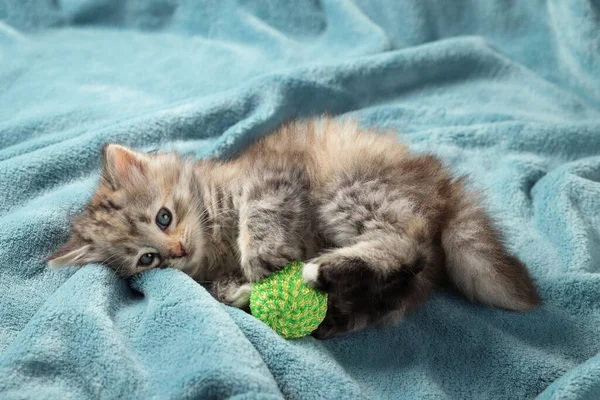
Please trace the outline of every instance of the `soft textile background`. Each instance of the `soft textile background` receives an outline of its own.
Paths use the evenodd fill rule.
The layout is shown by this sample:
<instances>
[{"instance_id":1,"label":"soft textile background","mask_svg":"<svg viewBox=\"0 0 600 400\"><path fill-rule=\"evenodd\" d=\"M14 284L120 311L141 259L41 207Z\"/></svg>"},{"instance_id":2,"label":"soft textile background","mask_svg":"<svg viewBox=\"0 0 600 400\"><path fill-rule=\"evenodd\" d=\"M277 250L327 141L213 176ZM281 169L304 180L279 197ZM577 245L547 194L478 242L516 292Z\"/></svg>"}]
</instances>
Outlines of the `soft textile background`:
<instances>
[{"instance_id":1,"label":"soft textile background","mask_svg":"<svg viewBox=\"0 0 600 400\"><path fill-rule=\"evenodd\" d=\"M339 0L268 1L124 0L1 0L0 5L0 398L11 398L262 398L546 398L600 399L600 3L596 0L507 1ZM326 112L357 117L364 125L398 129L414 150L434 152L449 162L455 170L472 174L475 184L487 192L490 206L503 224L511 248L529 265L547 302L531 314L516 314L475 306L450 293L440 293L399 327L368 331L325 342L308 339L286 342L249 316L216 303L199 285L175 270L152 271L125 283L101 266L50 272L41 260L66 238L69 218L83 207L97 180L101 145L113 141L145 149L172 147L198 156L231 154L284 120Z\"/></svg>"}]
</instances>

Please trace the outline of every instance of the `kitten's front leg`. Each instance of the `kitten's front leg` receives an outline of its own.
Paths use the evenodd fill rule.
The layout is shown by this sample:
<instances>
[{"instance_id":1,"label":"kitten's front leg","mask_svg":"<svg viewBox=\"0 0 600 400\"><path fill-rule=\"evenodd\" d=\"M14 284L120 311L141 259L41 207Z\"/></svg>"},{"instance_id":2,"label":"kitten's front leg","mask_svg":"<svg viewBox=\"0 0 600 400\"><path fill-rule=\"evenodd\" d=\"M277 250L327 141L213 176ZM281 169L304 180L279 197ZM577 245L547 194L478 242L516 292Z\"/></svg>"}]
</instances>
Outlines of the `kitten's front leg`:
<instances>
[{"instance_id":1,"label":"kitten's front leg","mask_svg":"<svg viewBox=\"0 0 600 400\"><path fill-rule=\"evenodd\" d=\"M240 208L238 247L240 254L242 271L249 282L255 282L283 267L291 261L303 260L306 254L307 232L310 231L306 216L305 209L308 202L308 193L306 180L302 171L292 170L266 171L246 193Z\"/></svg>"}]
</instances>

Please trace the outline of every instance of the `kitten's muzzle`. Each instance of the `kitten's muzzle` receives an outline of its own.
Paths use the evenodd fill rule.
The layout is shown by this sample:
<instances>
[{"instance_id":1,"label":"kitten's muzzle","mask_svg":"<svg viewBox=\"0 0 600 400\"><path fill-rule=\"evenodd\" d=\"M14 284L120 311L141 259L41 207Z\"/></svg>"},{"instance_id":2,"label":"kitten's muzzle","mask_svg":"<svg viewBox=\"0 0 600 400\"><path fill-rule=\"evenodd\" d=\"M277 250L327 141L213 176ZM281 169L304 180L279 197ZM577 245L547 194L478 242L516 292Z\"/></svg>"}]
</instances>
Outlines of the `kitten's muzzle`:
<instances>
[{"instance_id":1,"label":"kitten's muzzle","mask_svg":"<svg viewBox=\"0 0 600 400\"><path fill-rule=\"evenodd\" d=\"M168 254L170 258L180 258L188 256L180 241L176 246L171 249L170 249Z\"/></svg>"}]
</instances>

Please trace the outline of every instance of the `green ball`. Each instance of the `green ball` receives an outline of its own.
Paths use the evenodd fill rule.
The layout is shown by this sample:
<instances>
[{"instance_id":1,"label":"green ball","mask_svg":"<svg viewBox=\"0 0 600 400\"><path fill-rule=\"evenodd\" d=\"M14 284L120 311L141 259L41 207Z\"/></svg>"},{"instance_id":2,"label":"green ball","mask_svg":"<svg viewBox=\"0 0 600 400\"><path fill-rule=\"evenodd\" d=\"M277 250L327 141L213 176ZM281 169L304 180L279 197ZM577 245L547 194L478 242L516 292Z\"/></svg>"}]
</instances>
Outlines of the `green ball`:
<instances>
[{"instance_id":1,"label":"green ball","mask_svg":"<svg viewBox=\"0 0 600 400\"><path fill-rule=\"evenodd\" d=\"M294 339L306 336L313 332L325 318L327 307L327 294L306 285L302 276L303 262L294 262L289 264L283 269L274 273L253 285L250 300L250 308L252 315L265 323L284 338L289 339Z\"/></svg>"}]
</instances>

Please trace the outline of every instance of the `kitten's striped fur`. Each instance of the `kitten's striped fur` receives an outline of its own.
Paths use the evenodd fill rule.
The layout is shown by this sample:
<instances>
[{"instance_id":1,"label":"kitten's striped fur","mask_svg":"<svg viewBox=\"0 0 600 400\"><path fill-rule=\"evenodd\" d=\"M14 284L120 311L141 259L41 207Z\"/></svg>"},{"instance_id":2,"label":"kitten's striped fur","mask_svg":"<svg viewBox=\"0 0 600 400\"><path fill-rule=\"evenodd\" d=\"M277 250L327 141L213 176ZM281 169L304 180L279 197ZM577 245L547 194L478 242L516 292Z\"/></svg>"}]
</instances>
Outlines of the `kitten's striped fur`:
<instances>
[{"instance_id":1,"label":"kitten's striped fur","mask_svg":"<svg viewBox=\"0 0 600 400\"><path fill-rule=\"evenodd\" d=\"M138 153L117 145L105 147L105 167L100 185L83 213L74 220L70 240L49 259L54 266L100 262L109 265L125 278L149 268L170 266L183 270L198 280L213 280L212 295L224 302L245 309L251 284L294 260L308 260L304 273L307 283L329 292L328 315L314 335L323 338L362 328L373 323L398 320L425 300L433 288L448 280L471 300L511 310L528 310L540 301L526 267L504 248L501 237L474 194L466 189L463 180L453 178L437 157L412 155L393 136L362 130L354 123L323 119L287 124L251 146L239 156L227 161L184 159L173 153L152 155ZM171 208L174 223L162 232L154 223L155 215L161 207ZM149 267L138 268L139 257L150 249L161 257Z\"/></svg>"}]
</instances>

